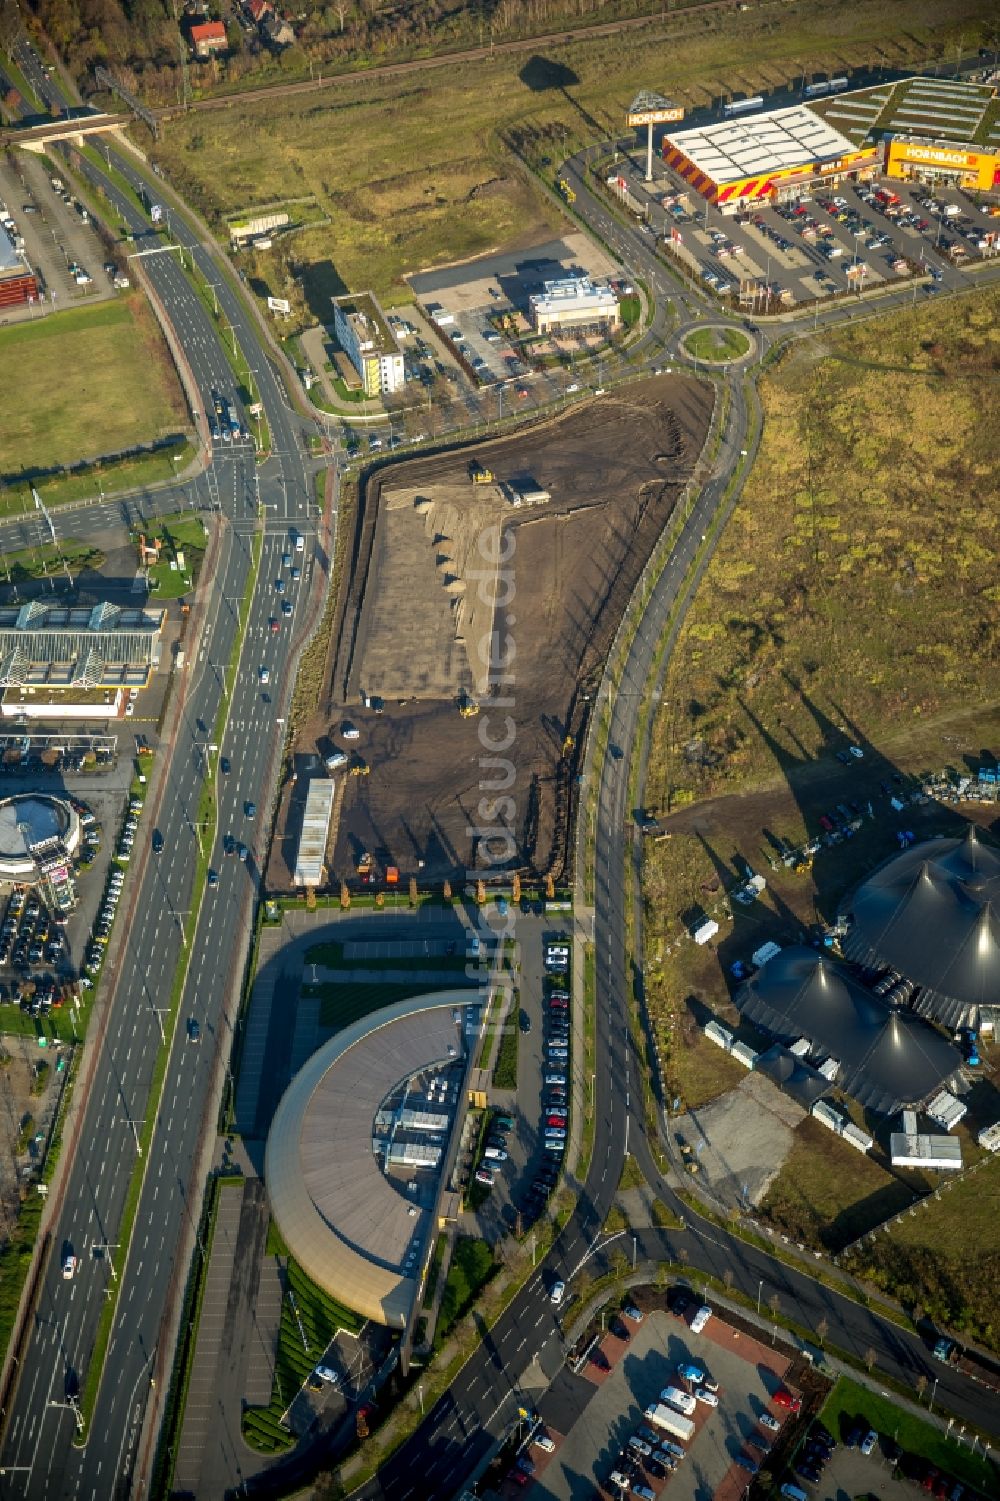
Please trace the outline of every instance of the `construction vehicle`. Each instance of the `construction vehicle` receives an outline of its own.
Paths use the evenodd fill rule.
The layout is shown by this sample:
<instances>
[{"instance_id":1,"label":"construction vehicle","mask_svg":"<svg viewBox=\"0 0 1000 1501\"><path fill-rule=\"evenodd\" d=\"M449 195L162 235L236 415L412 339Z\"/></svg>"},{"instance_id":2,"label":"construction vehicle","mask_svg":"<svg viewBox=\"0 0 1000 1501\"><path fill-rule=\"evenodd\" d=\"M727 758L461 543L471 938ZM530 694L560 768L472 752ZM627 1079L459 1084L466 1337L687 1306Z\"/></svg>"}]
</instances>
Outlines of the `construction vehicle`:
<instances>
[{"instance_id":1,"label":"construction vehicle","mask_svg":"<svg viewBox=\"0 0 1000 1501\"><path fill-rule=\"evenodd\" d=\"M349 771L349 776L366 776L370 774L370 768L367 762L361 756L356 756L352 761Z\"/></svg>"},{"instance_id":2,"label":"construction vehicle","mask_svg":"<svg viewBox=\"0 0 1000 1501\"><path fill-rule=\"evenodd\" d=\"M479 704L468 693L464 692L460 696L458 702L458 709L461 717L466 718L475 717L479 712Z\"/></svg>"},{"instance_id":3,"label":"construction vehicle","mask_svg":"<svg viewBox=\"0 0 1000 1501\"><path fill-rule=\"evenodd\" d=\"M490 469L474 460L470 462L469 471L471 480L474 485L490 484L494 482L494 474Z\"/></svg>"},{"instance_id":4,"label":"construction vehicle","mask_svg":"<svg viewBox=\"0 0 1000 1501\"><path fill-rule=\"evenodd\" d=\"M359 876L364 877L371 874L373 866L373 860L371 854L365 850L358 858L356 869Z\"/></svg>"},{"instance_id":5,"label":"construction vehicle","mask_svg":"<svg viewBox=\"0 0 1000 1501\"><path fill-rule=\"evenodd\" d=\"M575 736L567 734L563 741L562 750L562 756L565 760L569 758L575 746Z\"/></svg>"},{"instance_id":6,"label":"construction vehicle","mask_svg":"<svg viewBox=\"0 0 1000 1501\"><path fill-rule=\"evenodd\" d=\"M576 200L576 194L566 178L562 177L558 179L558 187L567 204L572 205Z\"/></svg>"}]
</instances>

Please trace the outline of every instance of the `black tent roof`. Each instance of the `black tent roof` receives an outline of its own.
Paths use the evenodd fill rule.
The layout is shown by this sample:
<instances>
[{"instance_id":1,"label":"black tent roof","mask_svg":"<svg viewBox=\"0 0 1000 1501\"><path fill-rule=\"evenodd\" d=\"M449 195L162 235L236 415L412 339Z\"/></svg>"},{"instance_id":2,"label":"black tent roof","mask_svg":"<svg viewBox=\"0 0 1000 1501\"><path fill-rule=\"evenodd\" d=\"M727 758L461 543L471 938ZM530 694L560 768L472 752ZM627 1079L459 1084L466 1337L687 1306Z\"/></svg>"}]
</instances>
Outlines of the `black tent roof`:
<instances>
[{"instance_id":1,"label":"black tent roof","mask_svg":"<svg viewBox=\"0 0 1000 1501\"><path fill-rule=\"evenodd\" d=\"M973 825L964 837L929 841L912 847L876 871L855 893L850 910L850 925L843 949L849 958L870 967L890 967L921 987L915 1008L951 1027L977 1024L979 1006L1000 998L1000 852L982 841Z\"/></svg>"},{"instance_id":2,"label":"black tent roof","mask_svg":"<svg viewBox=\"0 0 1000 1501\"><path fill-rule=\"evenodd\" d=\"M841 1063L837 1084L866 1107L887 1115L923 1104L942 1088L963 1091L966 1087L961 1075L961 1054L938 1032L923 1020L893 1008L870 993L832 959L814 950L800 946L784 949L744 984L735 1001L742 1014L780 1040L806 1037L816 1051L831 1055Z\"/></svg>"},{"instance_id":3,"label":"black tent roof","mask_svg":"<svg viewBox=\"0 0 1000 1501\"><path fill-rule=\"evenodd\" d=\"M823 1075L779 1044L775 1044L758 1056L753 1071L763 1073L783 1089L808 1111L814 1104L831 1090L831 1084Z\"/></svg>"}]
</instances>

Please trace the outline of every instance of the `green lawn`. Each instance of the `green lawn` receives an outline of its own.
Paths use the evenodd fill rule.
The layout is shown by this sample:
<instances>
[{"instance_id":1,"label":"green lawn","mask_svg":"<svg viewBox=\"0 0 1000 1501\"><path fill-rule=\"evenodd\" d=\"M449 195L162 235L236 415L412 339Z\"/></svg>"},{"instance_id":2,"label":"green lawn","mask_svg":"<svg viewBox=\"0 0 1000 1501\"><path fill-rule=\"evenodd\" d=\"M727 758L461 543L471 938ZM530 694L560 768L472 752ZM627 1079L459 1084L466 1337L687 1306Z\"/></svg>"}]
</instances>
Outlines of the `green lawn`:
<instances>
[{"instance_id":1,"label":"green lawn","mask_svg":"<svg viewBox=\"0 0 1000 1501\"><path fill-rule=\"evenodd\" d=\"M750 346L748 338L737 329L720 327L700 329L688 335L684 341L684 346L688 353L703 361L721 363L740 358L748 352Z\"/></svg>"},{"instance_id":2,"label":"green lawn","mask_svg":"<svg viewBox=\"0 0 1000 1501\"><path fill-rule=\"evenodd\" d=\"M519 1030L517 1023L517 1006L512 1006L502 1032L493 1072L493 1085L499 1089L516 1089L517 1083Z\"/></svg>"},{"instance_id":3,"label":"green lawn","mask_svg":"<svg viewBox=\"0 0 1000 1501\"><path fill-rule=\"evenodd\" d=\"M0 478L10 487L26 471L47 470L115 454L185 431L189 420L177 376L157 326L140 292L108 302L55 313L0 330L0 363L8 379Z\"/></svg>"},{"instance_id":4,"label":"green lawn","mask_svg":"<svg viewBox=\"0 0 1000 1501\"><path fill-rule=\"evenodd\" d=\"M82 572L99 570L104 562L104 555L99 549L73 539L68 539L56 545L48 544L25 550L7 553L0 556L5 578L10 582L16 583L63 574L67 568L74 578Z\"/></svg>"},{"instance_id":5,"label":"green lawn","mask_svg":"<svg viewBox=\"0 0 1000 1501\"><path fill-rule=\"evenodd\" d=\"M995 1466L979 1455L970 1454L970 1448L946 1437L944 1433L898 1407L885 1397L843 1376L837 1383L820 1414L820 1419L838 1442L842 1437L841 1417L859 1417L882 1435L895 1438L906 1451L926 1458L943 1472L979 1489L987 1497L997 1495L1000 1477Z\"/></svg>"},{"instance_id":6,"label":"green lawn","mask_svg":"<svg viewBox=\"0 0 1000 1501\"><path fill-rule=\"evenodd\" d=\"M497 1266L489 1247L482 1242L467 1236L459 1236L454 1243L434 1337L435 1348L439 1348L453 1327L472 1307L479 1292L493 1276Z\"/></svg>"},{"instance_id":7,"label":"green lawn","mask_svg":"<svg viewBox=\"0 0 1000 1501\"><path fill-rule=\"evenodd\" d=\"M149 544L155 537L162 541L160 561L149 569L151 599L166 600L182 597L192 589L197 580L207 541L206 529L198 516L180 515L167 518L154 524L145 535ZM183 572L176 566L171 569L171 562L176 565L178 552L185 559Z\"/></svg>"},{"instance_id":8,"label":"green lawn","mask_svg":"<svg viewBox=\"0 0 1000 1501\"><path fill-rule=\"evenodd\" d=\"M419 984L363 983L342 984L338 982L325 982L316 985L304 984L301 991L304 997L320 997L320 1026L340 1029L377 1010L417 995L431 993L440 987Z\"/></svg>"},{"instance_id":9,"label":"green lawn","mask_svg":"<svg viewBox=\"0 0 1000 1501\"><path fill-rule=\"evenodd\" d=\"M291 1259L287 1266L288 1289L294 1298L294 1309L287 1292L283 1302L271 1403L265 1408L248 1408L243 1415L243 1434L250 1446L267 1454L291 1447L292 1437L280 1424L280 1419L312 1370L325 1353L338 1330L356 1334L364 1327L364 1319L320 1290ZM303 1332L307 1340L304 1348L302 1340Z\"/></svg>"}]
</instances>

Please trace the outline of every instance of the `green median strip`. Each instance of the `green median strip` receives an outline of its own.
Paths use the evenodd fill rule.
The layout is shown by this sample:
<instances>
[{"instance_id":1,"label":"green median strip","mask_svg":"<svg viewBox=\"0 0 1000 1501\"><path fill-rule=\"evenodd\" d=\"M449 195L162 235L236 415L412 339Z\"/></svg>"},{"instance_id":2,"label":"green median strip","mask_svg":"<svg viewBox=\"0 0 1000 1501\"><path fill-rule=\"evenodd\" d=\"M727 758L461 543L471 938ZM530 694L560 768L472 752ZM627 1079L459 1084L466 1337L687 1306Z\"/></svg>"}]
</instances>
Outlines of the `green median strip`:
<instances>
[{"instance_id":1,"label":"green median strip","mask_svg":"<svg viewBox=\"0 0 1000 1501\"><path fill-rule=\"evenodd\" d=\"M124 1270L145 1177L145 1168L157 1124L160 1100L186 982L191 949L195 936L205 890L211 841L201 841L191 893L190 909L184 920L182 954L175 971L166 1018L163 1022L164 1039L158 1052L146 1104L145 1117L139 1137L139 1153L133 1168L118 1233L118 1264ZM89 1426L101 1381L121 1285L115 1276L101 1314L90 1363L80 1399L82 1425L74 1441L79 1446L85 1444L89 1434ZM257 531L252 542L251 565L240 606L238 627L230 663L234 680L259 569L263 543L262 533ZM228 678L216 722L217 743L224 729L232 693L232 685ZM199 822L202 806L215 812L214 790L207 778L199 804Z\"/></svg>"}]
</instances>

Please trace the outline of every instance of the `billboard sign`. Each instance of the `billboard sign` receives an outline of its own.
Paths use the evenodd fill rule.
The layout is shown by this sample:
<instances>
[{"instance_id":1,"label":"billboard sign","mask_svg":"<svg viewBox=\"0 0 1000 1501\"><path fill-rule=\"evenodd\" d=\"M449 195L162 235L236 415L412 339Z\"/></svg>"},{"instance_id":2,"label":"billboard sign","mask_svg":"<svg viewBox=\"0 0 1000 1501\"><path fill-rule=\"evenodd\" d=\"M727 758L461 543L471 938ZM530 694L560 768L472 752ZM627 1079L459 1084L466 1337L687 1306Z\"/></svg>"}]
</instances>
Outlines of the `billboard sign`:
<instances>
[{"instance_id":1,"label":"billboard sign","mask_svg":"<svg viewBox=\"0 0 1000 1501\"><path fill-rule=\"evenodd\" d=\"M630 128L659 123L671 123L683 121L684 115L684 108L677 106L666 106L661 108L628 113L626 117L627 124Z\"/></svg>"},{"instance_id":2,"label":"billboard sign","mask_svg":"<svg viewBox=\"0 0 1000 1501\"><path fill-rule=\"evenodd\" d=\"M287 315L291 313L291 308L290 301L286 299L268 296L267 301L268 309L273 312Z\"/></svg>"},{"instance_id":3,"label":"billboard sign","mask_svg":"<svg viewBox=\"0 0 1000 1501\"><path fill-rule=\"evenodd\" d=\"M660 123L678 122L684 118L684 109L654 91L642 90L633 100L626 114L627 125L631 128Z\"/></svg>"}]
</instances>

